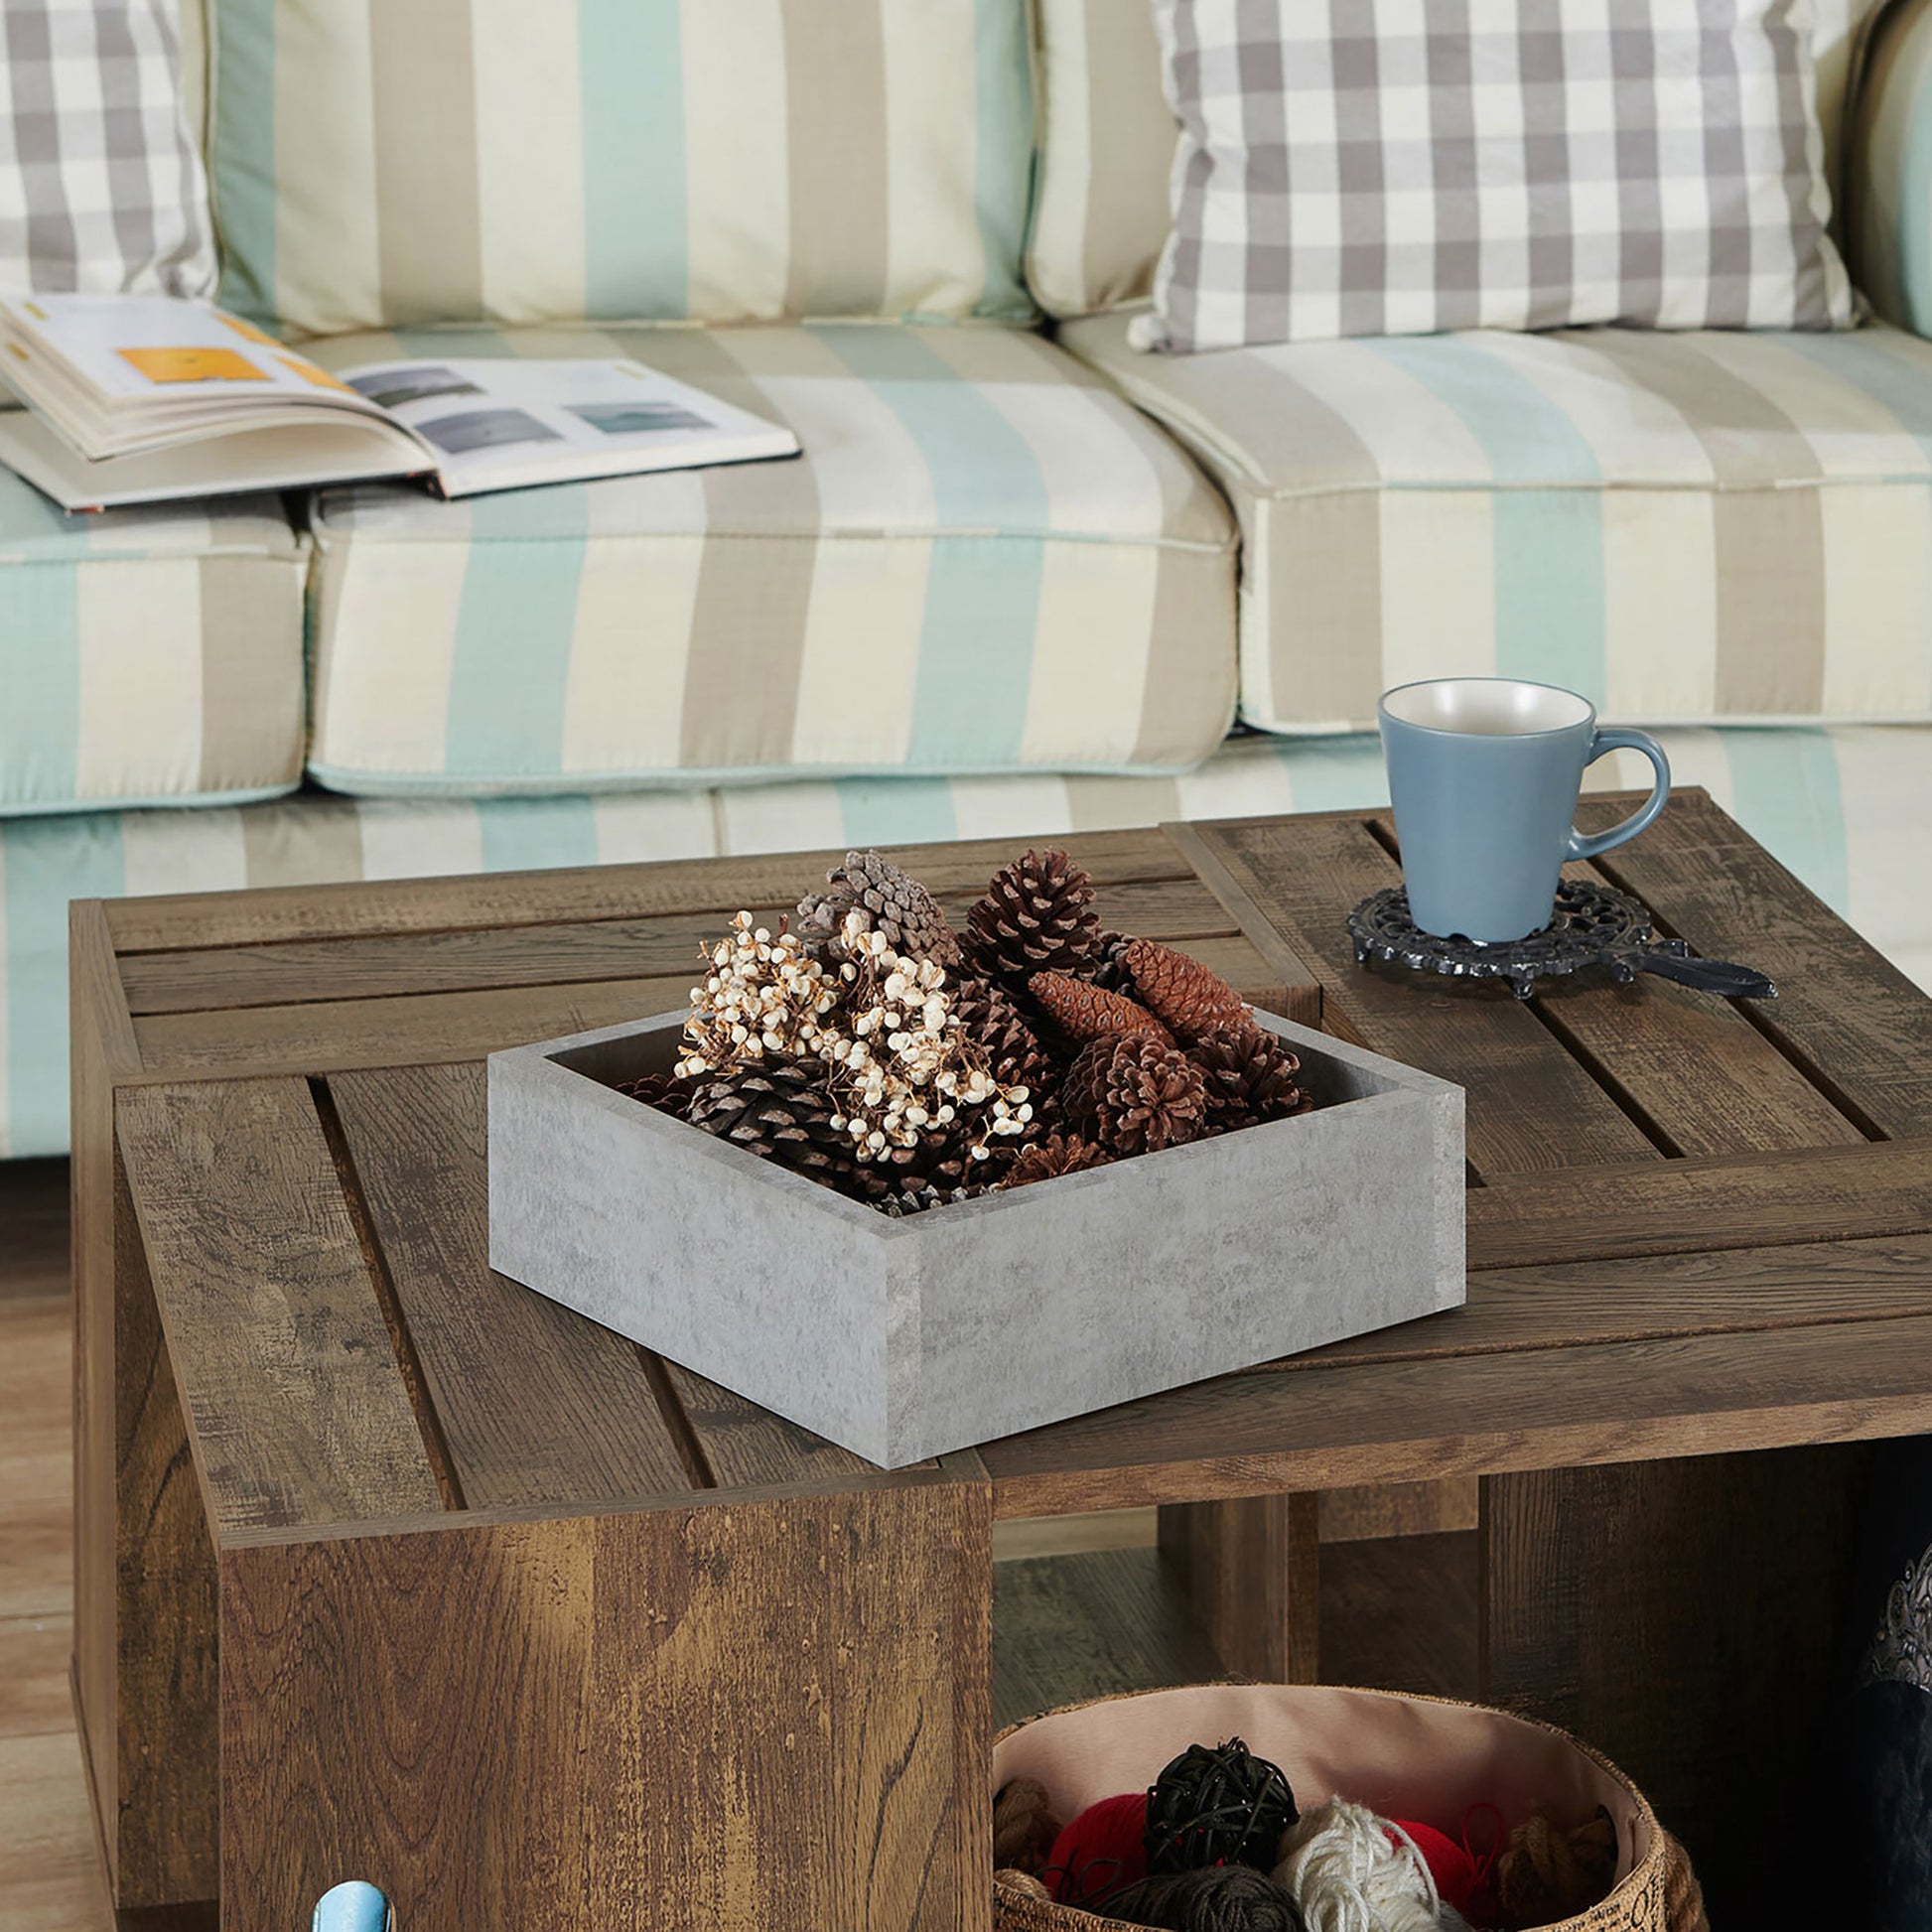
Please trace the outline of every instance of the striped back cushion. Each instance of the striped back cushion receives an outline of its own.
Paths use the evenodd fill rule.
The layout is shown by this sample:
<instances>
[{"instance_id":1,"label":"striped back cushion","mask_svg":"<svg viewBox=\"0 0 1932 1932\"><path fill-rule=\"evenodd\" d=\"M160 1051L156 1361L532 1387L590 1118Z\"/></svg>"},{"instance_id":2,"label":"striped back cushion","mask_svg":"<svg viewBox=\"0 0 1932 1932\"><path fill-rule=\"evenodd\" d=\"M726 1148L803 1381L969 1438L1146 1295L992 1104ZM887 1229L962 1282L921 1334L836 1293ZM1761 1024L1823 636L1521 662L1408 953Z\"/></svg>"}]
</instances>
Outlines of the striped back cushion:
<instances>
[{"instance_id":1,"label":"striped back cushion","mask_svg":"<svg viewBox=\"0 0 1932 1932\"><path fill-rule=\"evenodd\" d=\"M1038 183L1027 257L1029 281L1038 305L1055 318L1097 313L1145 301L1151 292L1155 267L1172 223L1169 183L1177 129L1163 92L1161 54L1149 0L1036 0L1036 35L1040 94ZM1888 0L1815 0L1811 8L1819 109L1828 175L1836 186L1841 126L1854 50L1863 26Z\"/></svg>"},{"instance_id":2,"label":"striped back cushion","mask_svg":"<svg viewBox=\"0 0 1932 1932\"><path fill-rule=\"evenodd\" d=\"M868 316L1031 318L1020 269L1031 178L1032 108L1024 0L207 0L214 29L208 153L224 253L223 300L244 313L316 335L436 321L743 320Z\"/></svg>"}]
</instances>

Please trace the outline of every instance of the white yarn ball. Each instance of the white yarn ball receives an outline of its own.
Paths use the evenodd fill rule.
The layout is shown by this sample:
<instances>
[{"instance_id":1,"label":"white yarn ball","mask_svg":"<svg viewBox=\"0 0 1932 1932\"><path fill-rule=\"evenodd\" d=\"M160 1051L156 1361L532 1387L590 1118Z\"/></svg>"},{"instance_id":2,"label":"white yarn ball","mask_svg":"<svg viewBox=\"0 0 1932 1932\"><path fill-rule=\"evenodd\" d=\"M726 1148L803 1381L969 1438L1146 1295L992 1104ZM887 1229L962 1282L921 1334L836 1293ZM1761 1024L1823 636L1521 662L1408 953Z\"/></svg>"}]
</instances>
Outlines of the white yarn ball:
<instances>
[{"instance_id":1,"label":"white yarn ball","mask_svg":"<svg viewBox=\"0 0 1932 1932\"><path fill-rule=\"evenodd\" d=\"M1295 1896L1309 1932L1469 1932L1459 1913L1442 1900L1425 1860L1405 1831L1364 1807L1337 1797L1300 1819L1283 1837L1281 1859L1273 1877Z\"/></svg>"}]
</instances>

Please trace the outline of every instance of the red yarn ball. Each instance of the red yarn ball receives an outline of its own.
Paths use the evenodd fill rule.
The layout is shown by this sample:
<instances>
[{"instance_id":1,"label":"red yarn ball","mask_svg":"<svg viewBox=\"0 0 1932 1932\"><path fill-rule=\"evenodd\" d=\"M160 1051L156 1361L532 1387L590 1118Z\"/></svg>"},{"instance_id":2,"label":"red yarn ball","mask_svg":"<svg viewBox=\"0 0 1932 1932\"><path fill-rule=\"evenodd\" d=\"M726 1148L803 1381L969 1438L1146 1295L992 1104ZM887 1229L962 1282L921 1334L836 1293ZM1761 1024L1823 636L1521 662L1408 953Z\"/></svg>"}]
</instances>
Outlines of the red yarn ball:
<instances>
[{"instance_id":1,"label":"red yarn ball","mask_svg":"<svg viewBox=\"0 0 1932 1932\"><path fill-rule=\"evenodd\" d=\"M1414 1843L1430 1871L1442 1899L1461 1912L1465 1910L1477 1887L1479 1876L1475 1862L1466 1849L1436 1828L1424 1823L1403 1820L1396 1822Z\"/></svg>"},{"instance_id":2,"label":"red yarn ball","mask_svg":"<svg viewBox=\"0 0 1932 1932\"><path fill-rule=\"evenodd\" d=\"M1148 1868L1144 1841L1148 1794L1138 1791L1101 1800L1085 1809L1059 1832L1041 1877L1058 1901L1075 1905L1096 1900L1122 1886L1147 1876Z\"/></svg>"}]
</instances>

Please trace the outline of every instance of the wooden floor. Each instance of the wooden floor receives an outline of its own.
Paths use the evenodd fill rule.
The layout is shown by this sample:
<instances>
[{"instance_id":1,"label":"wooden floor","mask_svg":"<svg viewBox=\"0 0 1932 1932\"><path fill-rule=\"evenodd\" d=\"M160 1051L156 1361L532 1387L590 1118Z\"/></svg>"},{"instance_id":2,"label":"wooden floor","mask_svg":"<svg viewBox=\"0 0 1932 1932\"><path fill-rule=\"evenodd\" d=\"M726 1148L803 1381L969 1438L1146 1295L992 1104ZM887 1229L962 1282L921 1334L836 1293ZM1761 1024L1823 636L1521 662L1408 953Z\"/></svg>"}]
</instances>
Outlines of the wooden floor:
<instances>
[{"instance_id":1,"label":"wooden floor","mask_svg":"<svg viewBox=\"0 0 1932 1932\"><path fill-rule=\"evenodd\" d=\"M111 1923L97 1869L67 1682L70 1636L70 1406L65 1163L0 1163L0 1932L106 1932Z\"/></svg>"},{"instance_id":2,"label":"wooden floor","mask_svg":"<svg viewBox=\"0 0 1932 1932\"><path fill-rule=\"evenodd\" d=\"M0 1932L114 1932L97 1868L67 1683L70 1632L70 1370L66 1163L0 1163ZM996 1546L994 1696L996 1725L1082 1698L1217 1676L1219 1659L1179 1611L1154 1549L1152 1511L1003 1525ZM1327 1681L1472 1696L1475 1676L1476 1556L1473 1532L1324 1544L1322 1560L1322 1675Z\"/></svg>"}]
</instances>

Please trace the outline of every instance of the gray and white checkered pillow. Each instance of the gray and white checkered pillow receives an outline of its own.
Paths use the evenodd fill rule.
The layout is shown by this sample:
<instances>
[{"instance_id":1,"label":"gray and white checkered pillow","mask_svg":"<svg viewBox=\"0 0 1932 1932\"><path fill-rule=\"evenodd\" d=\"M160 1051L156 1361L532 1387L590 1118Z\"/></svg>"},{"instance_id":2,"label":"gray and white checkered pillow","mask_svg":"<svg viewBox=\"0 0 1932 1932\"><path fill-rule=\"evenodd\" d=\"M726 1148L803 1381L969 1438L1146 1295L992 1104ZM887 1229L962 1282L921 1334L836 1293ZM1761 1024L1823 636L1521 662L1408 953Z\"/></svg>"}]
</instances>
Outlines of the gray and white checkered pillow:
<instances>
[{"instance_id":1,"label":"gray and white checkered pillow","mask_svg":"<svg viewBox=\"0 0 1932 1932\"><path fill-rule=\"evenodd\" d=\"M1855 319L1851 284L1831 239L1810 42L1811 0L1154 0L1171 103L1181 126L1173 182L1174 224L1157 271L1154 313L1135 321L1135 345L1189 350L1262 343L1491 328L1523 330L1612 322L1662 328L1845 328Z\"/></svg>"},{"instance_id":2,"label":"gray and white checkered pillow","mask_svg":"<svg viewBox=\"0 0 1932 1932\"><path fill-rule=\"evenodd\" d=\"M180 48L174 0L0 0L0 291L208 294L215 280L215 258L203 161L185 129L180 81Z\"/></svg>"}]
</instances>

